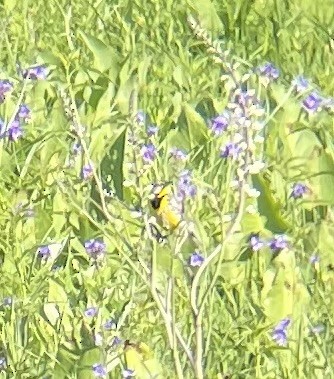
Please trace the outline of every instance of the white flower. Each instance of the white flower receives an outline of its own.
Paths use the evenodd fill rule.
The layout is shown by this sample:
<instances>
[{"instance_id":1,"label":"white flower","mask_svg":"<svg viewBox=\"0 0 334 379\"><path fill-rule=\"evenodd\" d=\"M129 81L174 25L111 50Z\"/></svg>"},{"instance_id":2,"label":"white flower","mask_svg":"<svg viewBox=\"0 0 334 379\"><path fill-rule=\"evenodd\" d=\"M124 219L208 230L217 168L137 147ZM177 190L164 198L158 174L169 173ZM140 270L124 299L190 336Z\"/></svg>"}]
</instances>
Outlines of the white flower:
<instances>
[{"instance_id":1,"label":"white flower","mask_svg":"<svg viewBox=\"0 0 334 379\"><path fill-rule=\"evenodd\" d=\"M96 346L102 346L103 344L103 337L101 333L96 333L94 336L95 347Z\"/></svg>"},{"instance_id":2,"label":"white flower","mask_svg":"<svg viewBox=\"0 0 334 379\"><path fill-rule=\"evenodd\" d=\"M249 173L252 174L257 174L261 172L265 167L265 163L261 161L254 161L254 163L248 166Z\"/></svg>"},{"instance_id":3,"label":"white flower","mask_svg":"<svg viewBox=\"0 0 334 379\"><path fill-rule=\"evenodd\" d=\"M251 204L247 206L245 210L246 210L247 213L252 214L256 214L257 212L257 211L256 207L252 204Z\"/></svg>"}]
</instances>

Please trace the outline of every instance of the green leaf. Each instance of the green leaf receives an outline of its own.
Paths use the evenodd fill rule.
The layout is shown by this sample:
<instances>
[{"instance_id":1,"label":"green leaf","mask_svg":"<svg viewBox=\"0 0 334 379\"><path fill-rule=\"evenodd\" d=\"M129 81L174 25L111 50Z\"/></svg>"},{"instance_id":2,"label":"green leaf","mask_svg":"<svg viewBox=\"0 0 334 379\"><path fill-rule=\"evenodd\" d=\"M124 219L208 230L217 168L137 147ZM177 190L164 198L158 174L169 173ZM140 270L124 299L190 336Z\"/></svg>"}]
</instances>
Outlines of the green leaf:
<instances>
[{"instance_id":1,"label":"green leaf","mask_svg":"<svg viewBox=\"0 0 334 379\"><path fill-rule=\"evenodd\" d=\"M115 102L116 102L119 108L120 112L124 115L129 115L130 111L130 100L133 92L137 87L137 83L135 79L135 78L130 77L127 81L120 85L119 89L115 98Z\"/></svg>"},{"instance_id":2,"label":"green leaf","mask_svg":"<svg viewBox=\"0 0 334 379\"><path fill-rule=\"evenodd\" d=\"M182 67L180 66L176 66L173 71L173 78L180 88L182 88L184 80L183 78L183 74Z\"/></svg>"},{"instance_id":3,"label":"green leaf","mask_svg":"<svg viewBox=\"0 0 334 379\"><path fill-rule=\"evenodd\" d=\"M60 317L60 314L58 310L58 306L54 303L47 303L43 306L43 310L47 319L51 325L55 326Z\"/></svg>"},{"instance_id":4,"label":"green leaf","mask_svg":"<svg viewBox=\"0 0 334 379\"><path fill-rule=\"evenodd\" d=\"M197 0L192 2L192 6L197 12L199 21L202 27L216 34L220 33L224 30L224 26L219 17L216 10L216 7L211 0Z\"/></svg>"},{"instance_id":5,"label":"green leaf","mask_svg":"<svg viewBox=\"0 0 334 379\"><path fill-rule=\"evenodd\" d=\"M157 378L156 379L162 378L162 371L161 366L157 360L153 357L153 353L147 345L143 343L137 344L132 344L124 348L124 352L127 368L134 370L136 373L136 378L141 379Z\"/></svg>"},{"instance_id":6,"label":"green leaf","mask_svg":"<svg viewBox=\"0 0 334 379\"><path fill-rule=\"evenodd\" d=\"M306 159L318 148L318 149L322 147L321 143L317 137L312 131L308 129L296 131L286 136L287 145L289 149L289 155L294 158L298 157L302 157Z\"/></svg>"},{"instance_id":7,"label":"green leaf","mask_svg":"<svg viewBox=\"0 0 334 379\"><path fill-rule=\"evenodd\" d=\"M145 57L139 62L138 67L138 80L139 88L144 87L147 85L147 74L152 63L152 57L148 56L149 57Z\"/></svg>"},{"instance_id":8,"label":"green leaf","mask_svg":"<svg viewBox=\"0 0 334 379\"><path fill-rule=\"evenodd\" d=\"M320 155L310 160L309 165L309 173L311 176L309 179L310 185L312 192L312 198L315 202L314 206L319 205L330 205L334 204L334 163L332 157L325 152L323 150Z\"/></svg>"},{"instance_id":9,"label":"green leaf","mask_svg":"<svg viewBox=\"0 0 334 379\"><path fill-rule=\"evenodd\" d=\"M4 0L3 3L3 7L5 10L5 11L9 13L15 9L17 5L17 0Z\"/></svg>"},{"instance_id":10,"label":"green leaf","mask_svg":"<svg viewBox=\"0 0 334 379\"><path fill-rule=\"evenodd\" d=\"M56 234L56 236L60 236L62 230L67 223L67 215L68 207L67 202L63 195L61 191L57 191L53 199L53 205L52 222L53 228Z\"/></svg>"},{"instance_id":11,"label":"green leaf","mask_svg":"<svg viewBox=\"0 0 334 379\"><path fill-rule=\"evenodd\" d=\"M295 255L291 250L286 249L281 252L274 261L275 269L269 269L264 273L263 282L263 288L261 294L262 302L264 307L264 311L266 315L271 322L276 323L282 319L291 316L295 319L299 318L305 311L310 299L310 297L301 274L300 268L296 266Z\"/></svg>"},{"instance_id":12,"label":"green leaf","mask_svg":"<svg viewBox=\"0 0 334 379\"><path fill-rule=\"evenodd\" d=\"M113 133L112 140L112 144L108 148L108 152L101 163L101 172L107 183L112 184L117 196L122 200L123 198L123 186L124 176L123 169L124 151L126 135L126 129L123 127L118 130L118 131Z\"/></svg>"},{"instance_id":13,"label":"green leaf","mask_svg":"<svg viewBox=\"0 0 334 379\"><path fill-rule=\"evenodd\" d=\"M230 286L235 286L239 284L244 282L246 277L246 264L243 262L235 263L237 262L226 262L228 263L223 263L220 270L221 279Z\"/></svg>"},{"instance_id":14,"label":"green leaf","mask_svg":"<svg viewBox=\"0 0 334 379\"><path fill-rule=\"evenodd\" d=\"M118 54L112 47L108 46L101 40L91 35L89 35L80 30L79 33L87 47L93 54L94 58L94 62L93 64L95 68L101 72L105 72L106 70L110 70L111 78L114 81L116 78L119 71L119 58Z\"/></svg>"},{"instance_id":15,"label":"green leaf","mask_svg":"<svg viewBox=\"0 0 334 379\"><path fill-rule=\"evenodd\" d=\"M58 350L55 362L55 366L53 372L53 378L56 379L62 379L69 378L73 373L79 357L71 351L69 350L65 347L60 345L59 349Z\"/></svg>"},{"instance_id":16,"label":"green leaf","mask_svg":"<svg viewBox=\"0 0 334 379\"><path fill-rule=\"evenodd\" d=\"M269 183L264 179L263 175L259 174L257 175L253 175L252 178L254 187L260 192L260 196L257 199L259 213L264 216L267 220L266 224L266 228L270 230L274 233L283 233L291 227L287 220L283 218L282 213L282 205L274 199Z\"/></svg>"},{"instance_id":17,"label":"green leaf","mask_svg":"<svg viewBox=\"0 0 334 379\"><path fill-rule=\"evenodd\" d=\"M182 133L186 138L189 142L191 149L201 144L208 139L208 129L206 124L203 118L196 111L193 107L186 103L183 103L183 111L186 119L187 127L180 128Z\"/></svg>"},{"instance_id":18,"label":"green leaf","mask_svg":"<svg viewBox=\"0 0 334 379\"><path fill-rule=\"evenodd\" d=\"M53 65L58 67L62 67L63 65L63 61L56 55L51 51L49 50L44 50L40 52L39 55L43 62L48 65Z\"/></svg>"},{"instance_id":19,"label":"green leaf","mask_svg":"<svg viewBox=\"0 0 334 379\"><path fill-rule=\"evenodd\" d=\"M115 88L113 83L108 83L108 86L105 90L102 95L99 99L94 113L94 123L95 125L99 125L106 121L106 120L110 120L112 99L114 98L115 92Z\"/></svg>"},{"instance_id":20,"label":"green leaf","mask_svg":"<svg viewBox=\"0 0 334 379\"><path fill-rule=\"evenodd\" d=\"M241 222L242 230L243 234L248 235L255 232L260 232L264 229L264 225L266 221L265 217L261 217L259 213L254 214L246 213L245 213L242 218Z\"/></svg>"},{"instance_id":21,"label":"green leaf","mask_svg":"<svg viewBox=\"0 0 334 379\"><path fill-rule=\"evenodd\" d=\"M65 290L61 284L54 280L50 280L49 287L49 291L48 298L49 302L60 303L65 304L68 300L68 296Z\"/></svg>"}]
</instances>

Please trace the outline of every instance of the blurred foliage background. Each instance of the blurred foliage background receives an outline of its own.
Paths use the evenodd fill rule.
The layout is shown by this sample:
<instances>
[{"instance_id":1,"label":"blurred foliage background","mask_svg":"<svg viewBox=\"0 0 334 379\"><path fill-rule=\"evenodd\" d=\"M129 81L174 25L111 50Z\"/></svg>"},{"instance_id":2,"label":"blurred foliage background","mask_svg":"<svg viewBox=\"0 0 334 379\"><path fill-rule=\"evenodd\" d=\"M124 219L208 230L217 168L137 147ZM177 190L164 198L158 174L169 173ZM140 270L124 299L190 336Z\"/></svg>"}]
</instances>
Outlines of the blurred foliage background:
<instances>
[{"instance_id":1,"label":"blurred foliage background","mask_svg":"<svg viewBox=\"0 0 334 379\"><path fill-rule=\"evenodd\" d=\"M52 378L129 377L136 372L137 378L201 378L192 361L197 350L196 323L190 303L191 285L199 270L188 265L189 255L197 250L206 258L222 243L222 251L201 278L199 296L205 299L203 354L202 362L206 378L330 378L333 364L332 338L333 332L333 186L334 158L332 113L323 111L310 115L302 109L303 95L293 93L292 82L299 74L309 79L312 88L328 99L334 91L334 17L332 1L290 0L183 1L159 0L80 1L2 0L0 4L2 34L0 38L1 81L9 80L14 86L0 104L1 129L0 152L0 253L1 259L0 292L1 378ZM262 149L255 154L265 162L265 168L248 177L248 184L260 192L260 196L246 203L256 208L254 213L242 209L241 226L223 242L240 202L238 190L230 184L238 168L235 163L222 161L218 150L233 134L216 138L210 132L210 120L235 103L232 90L220 79L230 65L237 74L248 75L243 85L254 90L265 111ZM199 241L184 241L182 233L171 234L165 246L152 241L144 231L150 213L148 184L172 180L175 185L184 169L188 169L198 194L185 200L185 218L195 226ZM248 241L253 232L266 240L283 233L289 242L289 250L274 258L267 244L260 253L251 251ZM6 135L22 103L28 105L32 115L22 125L22 136L14 143ZM273 326L286 317L292 318L288 346L279 346L271 337ZM265 86L255 68L267 61L272 62L280 71L279 79ZM24 80L24 70L35 65L46 67L49 73L40 80ZM307 198L295 201L290 195L292 184L303 181L310 189ZM204 30L218 43L225 59L217 64L217 55L203 39ZM100 247L106 255L101 262L94 258L86 242L101 241ZM169 152L174 147L187 151L187 161L172 161ZM148 165L142 158L143 149L152 143L156 156ZM184 346L170 344L179 331L184 337ZM145 115L144 121L136 122L133 117L141 109ZM163 313L164 301L171 314L171 325ZM149 136L146 129L151 126L157 126L157 135ZM190 27L189 15L201 26L194 30Z\"/></svg>"}]
</instances>

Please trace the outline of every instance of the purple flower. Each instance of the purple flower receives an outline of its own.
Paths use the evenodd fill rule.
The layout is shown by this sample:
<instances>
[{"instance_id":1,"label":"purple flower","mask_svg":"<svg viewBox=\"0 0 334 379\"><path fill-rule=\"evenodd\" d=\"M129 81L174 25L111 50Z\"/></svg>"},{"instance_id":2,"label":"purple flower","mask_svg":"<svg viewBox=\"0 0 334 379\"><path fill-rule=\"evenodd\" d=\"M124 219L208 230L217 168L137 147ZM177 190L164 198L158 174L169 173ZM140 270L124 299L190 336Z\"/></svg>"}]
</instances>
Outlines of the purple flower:
<instances>
[{"instance_id":1,"label":"purple flower","mask_svg":"<svg viewBox=\"0 0 334 379\"><path fill-rule=\"evenodd\" d=\"M210 120L209 127L216 136L221 134L227 129L230 122L230 117L229 113L225 111L221 114Z\"/></svg>"},{"instance_id":2,"label":"purple flower","mask_svg":"<svg viewBox=\"0 0 334 379\"><path fill-rule=\"evenodd\" d=\"M18 111L17 116L18 117L24 119L25 121L31 118L31 112L29 108L26 104L21 104Z\"/></svg>"},{"instance_id":3,"label":"purple flower","mask_svg":"<svg viewBox=\"0 0 334 379\"><path fill-rule=\"evenodd\" d=\"M78 155L79 153L82 149L82 147L80 143L78 142L74 142L72 146L71 150L73 154L74 155Z\"/></svg>"},{"instance_id":4,"label":"purple flower","mask_svg":"<svg viewBox=\"0 0 334 379\"><path fill-rule=\"evenodd\" d=\"M289 318L285 318L283 319L275 326L274 330L286 330L286 328L290 325L291 321L291 319Z\"/></svg>"},{"instance_id":5,"label":"purple flower","mask_svg":"<svg viewBox=\"0 0 334 379\"><path fill-rule=\"evenodd\" d=\"M92 178L93 176L93 165L89 163L85 165L84 165L82 169L81 175L82 179L86 181Z\"/></svg>"},{"instance_id":6,"label":"purple flower","mask_svg":"<svg viewBox=\"0 0 334 379\"><path fill-rule=\"evenodd\" d=\"M145 162L152 162L155 158L157 153L156 148L153 144L149 143L142 146L141 151L142 157Z\"/></svg>"},{"instance_id":7,"label":"purple flower","mask_svg":"<svg viewBox=\"0 0 334 379\"><path fill-rule=\"evenodd\" d=\"M278 344L276 345L283 346L287 346L287 336L285 331L283 330L275 330L277 331L273 331L272 336L273 340Z\"/></svg>"},{"instance_id":8,"label":"purple flower","mask_svg":"<svg viewBox=\"0 0 334 379\"><path fill-rule=\"evenodd\" d=\"M228 158L237 159L238 156L242 150L240 146L237 144L232 142L228 142L224 147L222 147L220 152L220 156L224 158Z\"/></svg>"},{"instance_id":9,"label":"purple flower","mask_svg":"<svg viewBox=\"0 0 334 379\"><path fill-rule=\"evenodd\" d=\"M125 379L130 378L135 376L135 371L130 369L124 369L122 373L122 375L123 379Z\"/></svg>"},{"instance_id":10,"label":"purple flower","mask_svg":"<svg viewBox=\"0 0 334 379\"><path fill-rule=\"evenodd\" d=\"M305 78L302 76L300 75L296 77L292 82L293 87L294 87L297 92L298 93L302 92L308 89L309 87L309 81Z\"/></svg>"},{"instance_id":11,"label":"purple flower","mask_svg":"<svg viewBox=\"0 0 334 379\"><path fill-rule=\"evenodd\" d=\"M84 311L84 315L87 317L94 317L97 313L98 312L98 308L96 307L89 307Z\"/></svg>"},{"instance_id":12,"label":"purple flower","mask_svg":"<svg viewBox=\"0 0 334 379\"><path fill-rule=\"evenodd\" d=\"M96 259L99 257L105 255L106 245L103 241L92 239L87 241L84 244L87 254L91 256L92 258Z\"/></svg>"},{"instance_id":13,"label":"purple flower","mask_svg":"<svg viewBox=\"0 0 334 379\"><path fill-rule=\"evenodd\" d=\"M235 102L242 106L243 107L248 107L252 105L259 104L259 101L254 94L253 94L248 91L238 91L236 94L235 98ZM240 116L244 113L242 112Z\"/></svg>"},{"instance_id":14,"label":"purple flower","mask_svg":"<svg viewBox=\"0 0 334 379\"><path fill-rule=\"evenodd\" d=\"M159 129L157 126L153 125L149 125L146 130L148 137L152 137L152 136L157 134Z\"/></svg>"},{"instance_id":15,"label":"purple flower","mask_svg":"<svg viewBox=\"0 0 334 379\"><path fill-rule=\"evenodd\" d=\"M26 78L34 80L44 80L47 78L48 74L49 73L47 68L45 66L41 65L33 67L32 67L23 70L23 77Z\"/></svg>"},{"instance_id":16,"label":"purple flower","mask_svg":"<svg viewBox=\"0 0 334 379\"><path fill-rule=\"evenodd\" d=\"M257 69L260 75L263 76L268 77L266 78L274 80L277 79L279 76L279 70L272 64L273 63L267 62L257 68Z\"/></svg>"},{"instance_id":17,"label":"purple flower","mask_svg":"<svg viewBox=\"0 0 334 379\"><path fill-rule=\"evenodd\" d=\"M308 188L305 184L301 183L295 183L292 188L292 190L290 196L290 197L294 197L292 198L297 199L303 197L304 194L308 192Z\"/></svg>"},{"instance_id":18,"label":"purple flower","mask_svg":"<svg viewBox=\"0 0 334 379\"><path fill-rule=\"evenodd\" d=\"M180 173L179 179L177 185L177 195L178 197L181 201L187 197L193 197L195 196L197 192L197 188L196 187L192 182L191 174L189 170L185 170Z\"/></svg>"},{"instance_id":19,"label":"purple flower","mask_svg":"<svg viewBox=\"0 0 334 379\"><path fill-rule=\"evenodd\" d=\"M282 320L273 328L272 335L273 340L280 346L286 346L288 341L287 340L287 327L290 325L291 321L289 318L286 318Z\"/></svg>"},{"instance_id":20,"label":"purple flower","mask_svg":"<svg viewBox=\"0 0 334 379\"><path fill-rule=\"evenodd\" d=\"M110 319L105 322L103 326L105 330L112 330L116 329L117 325L115 321L116 320Z\"/></svg>"},{"instance_id":21,"label":"purple flower","mask_svg":"<svg viewBox=\"0 0 334 379\"><path fill-rule=\"evenodd\" d=\"M312 92L304 99L302 103L302 107L309 113L314 113L318 110L321 105L322 101L322 98L316 92Z\"/></svg>"},{"instance_id":22,"label":"purple flower","mask_svg":"<svg viewBox=\"0 0 334 379\"><path fill-rule=\"evenodd\" d=\"M315 264L319 262L320 261L320 257L318 255L314 254L309 258L309 260L310 264Z\"/></svg>"},{"instance_id":23,"label":"purple flower","mask_svg":"<svg viewBox=\"0 0 334 379\"><path fill-rule=\"evenodd\" d=\"M252 235L250 238L249 243L251 248L255 253L255 251L259 251L264 245L264 242L260 240L259 236L257 235Z\"/></svg>"},{"instance_id":24,"label":"purple flower","mask_svg":"<svg viewBox=\"0 0 334 379\"><path fill-rule=\"evenodd\" d=\"M195 252L190 256L189 261L189 265L193 267L200 267L204 261L205 260L203 256L197 252Z\"/></svg>"},{"instance_id":25,"label":"purple flower","mask_svg":"<svg viewBox=\"0 0 334 379\"><path fill-rule=\"evenodd\" d=\"M13 85L10 81L6 80L0 80L0 103L3 103L5 99L6 94L12 90L13 86Z\"/></svg>"},{"instance_id":26,"label":"purple flower","mask_svg":"<svg viewBox=\"0 0 334 379\"><path fill-rule=\"evenodd\" d=\"M8 132L7 130L9 140L15 142L17 142L23 135L23 130L18 120L14 120L8 128Z\"/></svg>"},{"instance_id":27,"label":"purple flower","mask_svg":"<svg viewBox=\"0 0 334 379\"><path fill-rule=\"evenodd\" d=\"M176 160L185 160L187 158L187 154L182 150L178 148L174 147L170 150L170 156L174 158Z\"/></svg>"},{"instance_id":28,"label":"purple flower","mask_svg":"<svg viewBox=\"0 0 334 379\"><path fill-rule=\"evenodd\" d=\"M101 364L97 363L96 363L92 366L92 370L95 377L100 378L105 378L107 375L107 371L105 366Z\"/></svg>"},{"instance_id":29,"label":"purple flower","mask_svg":"<svg viewBox=\"0 0 334 379\"><path fill-rule=\"evenodd\" d=\"M270 240L268 245L273 252L278 252L282 250L283 249L288 247L288 243L287 239L285 235L277 235L271 240Z\"/></svg>"},{"instance_id":30,"label":"purple flower","mask_svg":"<svg viewBox=\"0 0 334 379\"><path fill-rule=\"evenodd\" d=\"M112 340L112 342L110 344L111 347L115 347L121 344L122 342L122 340L117 336L115 336Z\"/></svg>"},{"instance_id":31,"label":"purple flower","mask_svg":"<svg viewBox=\"0 0 334 379\"><path fill-rule=\"evenodd\" d=\"M139 124L145 124L146 119L146 115L144 111L143 110L139 110L136 115L135 117L135 121Z\"/></svg>"},{"instance_id":32,"label":"purple flower","mask_svg":"<svg viewBox=\"0 0 334 379\"><path fill-rule=\"evenodd\" d=\"M37 253L39 257L45 260L47 260L51 255L51 251L48 245L44 245L39 247Z\"/></svg>"}]
</instances>

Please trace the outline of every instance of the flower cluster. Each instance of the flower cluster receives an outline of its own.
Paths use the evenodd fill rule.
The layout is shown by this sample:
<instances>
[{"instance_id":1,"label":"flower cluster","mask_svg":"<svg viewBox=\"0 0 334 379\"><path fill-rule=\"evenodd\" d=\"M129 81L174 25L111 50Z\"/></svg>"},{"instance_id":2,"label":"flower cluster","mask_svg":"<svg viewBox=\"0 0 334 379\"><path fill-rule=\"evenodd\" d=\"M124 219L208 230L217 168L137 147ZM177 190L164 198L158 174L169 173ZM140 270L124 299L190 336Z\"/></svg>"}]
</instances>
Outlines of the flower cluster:
<instances>
[{"instance_id":1,"label":"flower cluster","mask_svg":"<svg viewBox=\"0 0 334 379\"><path fill-rule=\"evenodd\" d=\"M324 109L328 111L334 111L334 98L330 97L325 97L320 94L318 90L313 87L305 77L299 75L293 79L291 84L297 94L305 94L301 102L301 108L306 111L308 115L312 115Z\"/></svg>"},{"instance_id":2,"label":"flower cluster","mask_svg":"<svg viewBox=\"0 0 334 379\"><path fill-rule=\"evenodd\" d=\"M258 234L252 234L249 239L249 246L251 250L255 252L261 250L263 247L268 246L271 250L274 253L278 253L282 250L289 247L289 243L287 237L284 235L276 235L268 241L262 240L259 236Z\"/></svg>"},{"instance_id":3,"label":"flower cluster","mask_svg":"<svg viewBox=\"0 0 334 379\"><path fill-rule=\"evenodd\" d=\"M219 137L223 142L221 146L219 156L224 159L235 161L238 166L241 170L239 173L239 177L247 172L254 174L261 172L266 167L262 159L262 147L264 140L263 136L264 118L265 112L253 89L243 90L238 88L231 92L230 101L224 111L209 121L208 126L214 137Z\"/></svg>"},{"instance_id":4,"label":"flower cluster","mask_svg":"<svg viewBox=\"0 0 334 379\"><path fill-rule=\"evenodd\" d=\"M15 114L11 117L7 123L0 119L0 138L8 137L9 141L16 142L23 137L24 133L24 125L31 120L31 110L27 104L20 104ZM48 75L48 69L44 66L36 66L23 70L22 73L23 77L26 78L36 80L42 79L46 79ZM13 90L14 86L12 82L6 79L0 79L0 104L6 100L6 96Z\"/></svg>"},{"instance_id":5,"label":"flower cluster","mask_svg":"<svg viewBox=\"0 0 334 379\"><path fill-rule=\"evenodd\" d=\"M24 134L23 125L29 121L31 116L31 111L29 107L25 104L21 104L15 117L13 121L12 121L6 126L3 120L0 119L0 137L6 137L12 142L17 142Z\"/></svg>"},{"instance_id":6,"label":"flower cluster","mask_svg":"<svg viewBox=\"0 0 334 379\"><path fill-rule=\"evenodd\" d=\"M145 163L150 163L156 158L157 152L156 147L151 143L147 143L142 146L141 151L142 158Z\"/></svg>"},{"instance_id":7,"label":"flower cluster","mask_svg":"<svg viewBox=\"0 0 334 379\"><path fill-rule=\"evenodd\" d=\"M197 191L195 184L193 184L191 173L189 170L185 170L180 173L177 184L177 188L176 193L179 201L183 201L187 198L189 197L193 197L196 195Z\"/></svg>"},{"instance_id":8,"label":"flower cluster","mask_svg":"<svg viewBox=\"0 0 334 379\"><path fill-rule=\"evenodd\" d=\"M39 65L31 67L30 67L26 69L23 69L22 74L25 79L38 80L45 80L47 77L49 73L49 70L43 65Z\"/></svg>"}]
</instances>

